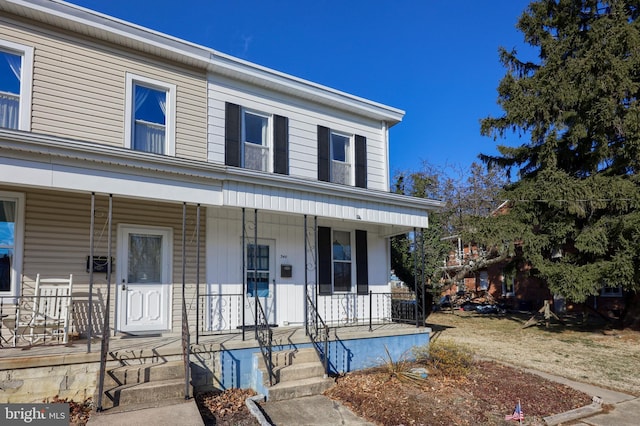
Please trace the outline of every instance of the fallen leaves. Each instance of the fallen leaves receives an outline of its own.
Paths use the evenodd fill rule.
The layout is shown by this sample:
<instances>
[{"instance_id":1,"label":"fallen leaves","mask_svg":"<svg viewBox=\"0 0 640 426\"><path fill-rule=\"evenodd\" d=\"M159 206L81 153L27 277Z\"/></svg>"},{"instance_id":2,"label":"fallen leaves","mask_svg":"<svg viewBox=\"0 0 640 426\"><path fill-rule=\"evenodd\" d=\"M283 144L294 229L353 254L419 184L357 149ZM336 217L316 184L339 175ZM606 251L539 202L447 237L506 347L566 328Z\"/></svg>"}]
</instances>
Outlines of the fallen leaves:
<instances>
[{"instance_id":1,"label":"fallen leaves","mask_svg":"<svg viewBox=\"0 0 640 426\"><path fill-rule=\"evenodd\" d=\"M245 400L257 394L251 389L228 389L224 391L217 390L201 393L195 396L197 405L206 424L225 425L256 425L258 423L246 407Z\"/></svg>"},{"instance_id":2,"label":"fallen leaves","mask_svg":"<svg viewBox=\"0 0 640 426\"><path fill-rule=\"evenodd\" d=\"M528 424L543 424L542 417L590 404L590 396L532 374L492 362L480 362L475 363L467 378L454 380L435 374L429 374L427 387L414 385L391 377L384 370L373 370L351 373L337 379L336 386L324 393L329 397L340 401L358 415L380 425L418 424L439 425L468 425L487 424L504 425L504 415L511 413L517 400L521 400Z\"/></svg>"}]
</instances>

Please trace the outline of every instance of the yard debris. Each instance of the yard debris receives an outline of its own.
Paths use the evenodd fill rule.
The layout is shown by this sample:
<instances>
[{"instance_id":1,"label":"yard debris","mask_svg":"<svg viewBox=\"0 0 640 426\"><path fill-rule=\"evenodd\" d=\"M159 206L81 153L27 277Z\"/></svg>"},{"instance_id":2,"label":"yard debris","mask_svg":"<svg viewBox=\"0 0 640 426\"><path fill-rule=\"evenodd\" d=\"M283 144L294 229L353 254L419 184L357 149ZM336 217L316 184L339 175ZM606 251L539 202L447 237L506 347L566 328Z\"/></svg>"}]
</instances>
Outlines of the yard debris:
<instances>
[{"instance_id":1,"label":"yard debris","mask_svg":"<svg viewBox=\"0 0 640 426\"><path fill-rule=\"evenodd\" d=\"M256 395L255 391L251 389L243 389L233 388L222 391L217 390L200 393L195 396L196 402L205 423L205 424L226 425L257 425L258 423L250 412L245 403L246 399Z\"/></svg>"}]
</instances>

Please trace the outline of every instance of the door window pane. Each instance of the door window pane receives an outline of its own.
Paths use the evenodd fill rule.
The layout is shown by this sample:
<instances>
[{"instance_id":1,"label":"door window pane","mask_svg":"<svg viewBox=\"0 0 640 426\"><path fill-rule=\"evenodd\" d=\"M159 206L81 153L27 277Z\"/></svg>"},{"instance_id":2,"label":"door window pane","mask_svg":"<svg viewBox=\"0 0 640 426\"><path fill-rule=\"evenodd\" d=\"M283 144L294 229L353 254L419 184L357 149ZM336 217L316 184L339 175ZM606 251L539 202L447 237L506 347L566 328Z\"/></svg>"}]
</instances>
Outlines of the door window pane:
<instances>
[{"instance_id":1,"label":"door window pane","mask_svg":"<svg viewBox=\"0 0 640 426\"><path fill-rule=\"evenodd\" d=\"M247 247L247 296L254 297L257 290L257 297L269 297L269 245L260 245L256 246L250 243Z\"/></svg>"},{"instance_id":2,"label":"door window pane","mask_svg":"<svg viewBox=\"0 0 640 426\"><path fill-rule=\"evenodd\" d=\"M162 236L158 235L152 235L130 234L129 239L128 278L128 283L161 283L162 259Z\"/></svg>"}]
</instances>

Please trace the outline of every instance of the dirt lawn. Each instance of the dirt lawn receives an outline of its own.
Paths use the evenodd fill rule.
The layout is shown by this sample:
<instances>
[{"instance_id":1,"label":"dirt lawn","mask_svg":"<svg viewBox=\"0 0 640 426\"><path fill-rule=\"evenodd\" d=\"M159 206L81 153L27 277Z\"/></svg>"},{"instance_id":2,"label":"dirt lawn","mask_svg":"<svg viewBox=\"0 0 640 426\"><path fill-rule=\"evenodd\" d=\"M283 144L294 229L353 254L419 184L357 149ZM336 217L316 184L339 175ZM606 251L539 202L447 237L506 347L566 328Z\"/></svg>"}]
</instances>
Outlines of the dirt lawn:
<instances>
[{"instance_id":1,"label":"dirt lawn","mask_svg":"<svg viewBox=\"0 0 640 426\"><path fill-rule=\"evenodd\" d=\"M496 360L504 363L531 368L575 380L629 393L635 395L640 395L640 332L629 330L611 330L598 323L584 325L566 318L566 326L552 321L548 329L543 324L522 329L531 315L483 315L461 311L453 313L438 312L428 316L427 323L434 330L430 340L445 339L468 345L479 357Z\"/></svg>"}]
</instances>

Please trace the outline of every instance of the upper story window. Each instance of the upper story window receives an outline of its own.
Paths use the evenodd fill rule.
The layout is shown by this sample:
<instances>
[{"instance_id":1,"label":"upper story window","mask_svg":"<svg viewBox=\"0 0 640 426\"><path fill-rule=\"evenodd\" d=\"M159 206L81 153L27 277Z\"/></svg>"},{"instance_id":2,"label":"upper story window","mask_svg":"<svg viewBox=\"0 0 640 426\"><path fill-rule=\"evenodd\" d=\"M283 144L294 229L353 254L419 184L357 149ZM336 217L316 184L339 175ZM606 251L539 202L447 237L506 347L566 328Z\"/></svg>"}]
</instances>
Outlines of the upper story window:
<instances>
[{"instance_id":1,"label":"upper story window","mask_svg":"<svg viewBox=\"0 0 640 426\"><path fill-rule=\"evenodd\" d=\"M225 105L225 165L287 175L289 174L289 131L288 118L283 116L252 111L244 108L239 105L228 102Z\"/></svg>"},{"instance_id":2,"label":"upper story window","mask_svg":"<svg viewBox=\"0 0 640 426\"><path fill-rule=\"evenodd\" d=\"M317 126L318 158L318 180L356 186L363 188L367 188L367 141L364 136L356 135L352 135L335 131L323 126Z\"/></svg>"},{"instance_id":3,"label":"upper story window","mask_svg":"<svg viewBox=\"0 0 640 426\"><path fill-rule=\"evenodd\" d=\"M331 135L331 148L330 181L336 183L349 185L352 181L352 173L350 149L350 137L345 135L332 132Z\"/></svg>"},{"instance_id":4,"label":"upper story window","mask_svg":"<svg viewBox=\"0 0 640 426\"><path fill-rule=\"evenodd\" d=\"M21 276L23 229L24 205L24 195L20 193L0 192L0 296L16 296L19 286L19 277Z\"/></svg>"},{"instance_id":5,"label":"upper story window","mask_svg":"<svg viewBox=\"0 0 640 426\"><path fill-rule=\"evenodd\" d=\"M31 99L32 74L33 62L33 48L6 41L0 40L0 128L5 128L30 131Z\"/></svg>"},{"instance_id":6,"label":"upper story window","mask_svg":"<svg viewBox=\"0 0 640 426\"><path fill-rule=\"evenodd\" d=\"M271 160L270 162L269 121L269 116L251 112L245 110L243 114L243 167L250 169L262 171L270 171Z\"/></svg>"},{"instance_id":7,"label":"upper story window","mask_svg":"<svg viewBox=\"0 0 640 426\"><path fill-rule=\"evenodd\" d=\"M126 83L125 134L125 147L140 151L175 156L175 102L176 86L158 81L138 76L127 74Z\"/></svg>"}]
</instances>

